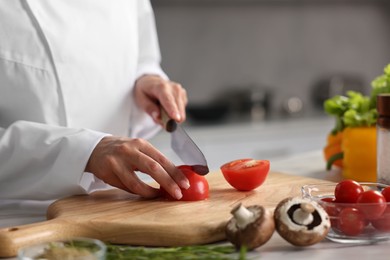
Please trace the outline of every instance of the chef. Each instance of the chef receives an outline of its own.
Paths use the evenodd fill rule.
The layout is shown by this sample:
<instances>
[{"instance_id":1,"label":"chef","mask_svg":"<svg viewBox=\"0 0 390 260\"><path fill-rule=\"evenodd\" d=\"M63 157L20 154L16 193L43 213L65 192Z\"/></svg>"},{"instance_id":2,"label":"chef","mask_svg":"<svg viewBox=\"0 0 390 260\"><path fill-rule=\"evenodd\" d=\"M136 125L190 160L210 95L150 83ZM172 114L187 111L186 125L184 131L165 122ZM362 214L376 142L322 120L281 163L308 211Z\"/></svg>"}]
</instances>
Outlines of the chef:
<instances>
[{"instance_id":1,"label":"chef","mask_svg":"<svg viewBox=\"0 0 390 260\"><path fill-rule=\"evenodd\" d=\"M172 162L145 140L160 130L160 105L166 110L169 116L178 122L185 121L186 92L180 84L170 81L160 67L160 55L152 8L149 0L65 0L2 0L0 4L0 226L7 226L43 220L47 207L53 200L69 195L90 193L95 190L116 187L146 198L157 197L157 190L141 180L134 171L140 171L151 176L173 196L179 199L182 195L180 188L189 188L188 180Z\"/></svg>"}]
</instances>

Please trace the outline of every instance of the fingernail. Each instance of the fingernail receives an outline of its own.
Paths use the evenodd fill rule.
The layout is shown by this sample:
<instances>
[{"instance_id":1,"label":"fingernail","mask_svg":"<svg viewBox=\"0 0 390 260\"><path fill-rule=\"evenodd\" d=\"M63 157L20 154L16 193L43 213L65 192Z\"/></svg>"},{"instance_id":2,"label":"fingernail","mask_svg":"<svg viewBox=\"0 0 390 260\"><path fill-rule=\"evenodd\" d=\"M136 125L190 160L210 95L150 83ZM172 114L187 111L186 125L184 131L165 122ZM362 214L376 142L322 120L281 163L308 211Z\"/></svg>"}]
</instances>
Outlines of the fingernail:
<instances>
[{"instance_id":1,"label":"fingernail","mask_svg":"<svg viewBox=\"0 0 390 260\"><path fill-rule=\"evenodd\" d=\"M155 120L159 119L158 118L158 112L157 111L153 111L151 114L152 118Z\"/></svg>"},{"instance_id":2,"label":"fingernail","mask_svg":"<svg viewBox=\"0 0 390 260\"><path fill-rule=\"evenodd\" d=\"M179 113L175 113L177 114L175 116L177 121L180 121L181 119L181 117Z\"/></svg>"},{"instance_id":3,"label":"fingernail","mask_svg":"<svg viewBox=\"0 0 390 260\"><path fill-rule=\"evenodd\" d=\"M184 189L188 189L190 186L190 184L188 180L182 180L180 183L180 187Z\"/></svg>"},{"instance_id":4,"label":"fingernail","mask_svg":"<svg viewBox=\"0 0 390 260\"><path fill-rule=\"evenodd\" d=\"M181 190L180 189L176 189L174 193L176 199L179 200L181 199L183 195L182 194Z\"/></svg>"}]
</instances>

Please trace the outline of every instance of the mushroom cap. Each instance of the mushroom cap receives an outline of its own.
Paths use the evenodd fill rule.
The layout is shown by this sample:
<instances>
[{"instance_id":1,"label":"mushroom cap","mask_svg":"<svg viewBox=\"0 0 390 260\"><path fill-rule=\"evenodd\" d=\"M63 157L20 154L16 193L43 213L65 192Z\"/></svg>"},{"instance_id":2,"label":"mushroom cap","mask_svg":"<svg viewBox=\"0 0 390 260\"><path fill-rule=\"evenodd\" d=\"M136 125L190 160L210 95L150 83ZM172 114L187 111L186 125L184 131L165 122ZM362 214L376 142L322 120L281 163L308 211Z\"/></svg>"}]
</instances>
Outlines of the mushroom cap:
<instances>
[{"instance_id":1,"label":"mushroom cap","mask_svg":"<svg viewBox=\"0 0 390 260\"><path fill-rule=\"evenodd\" d=\"M326 212L317 202L306 199L295 197L291 197L283 200L276 206L274 213L275 227L280 236L290 243L296 246L308 246L319 242L325 238L331 226L328 214ZM297 209L300 209L301 204L305 204L308 203L313 206L313 212L311 212L310 221L307 223L299 223L293 219L294 213Z\"/></svg>"},{"instance_id":2,"label":"mushroom cap","mask_svg":"<svg viewBox=\"0 0 390 260\"><path fill-rule=\"evenodd\" d=\"M271 238L273 233L275 229L275 225L272 212L259 205L253 205L246 207L247 209L254 213L254 221L250 223L243 229L238 228L236 219L233 216L227 223L225 231L227 239L238 249L242 246L245 246L247 250L251 250L260 246L264 244Z\"/></svg>"}]
</instances>

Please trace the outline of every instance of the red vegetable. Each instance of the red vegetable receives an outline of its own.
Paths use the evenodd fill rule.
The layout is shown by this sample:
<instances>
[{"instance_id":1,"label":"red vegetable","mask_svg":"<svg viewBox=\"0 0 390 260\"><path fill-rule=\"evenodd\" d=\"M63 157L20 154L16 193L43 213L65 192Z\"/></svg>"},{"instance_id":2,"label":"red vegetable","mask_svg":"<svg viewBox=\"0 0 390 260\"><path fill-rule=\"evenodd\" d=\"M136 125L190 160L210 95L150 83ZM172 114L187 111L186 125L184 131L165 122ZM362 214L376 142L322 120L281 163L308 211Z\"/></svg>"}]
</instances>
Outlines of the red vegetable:
<instances>
[{"instance_id":1,"label":"red vegetable","mask_svg":"<svg viewBox=\"0 0 390 260\"><path fill-rule=\"evenodd\" d=\"M372 220L371 219L371 223L377 230L389 232L390 230L390 206L387 206L387 207L383 214L379 218Z\"/></svg>"},{"instance_id":2,"label":"red vegetable","mask_svg":"<svg viewBox=\"0 0 390 260\"><path fill-rule=\"evenodd\" d=\"M382 194L385 198L387 202L390 202L390 186L389 186L385 188L384 188L381 193L382 193Z\"/></svg>"},{"instance_id":3,"label":"red vegetable","mask_svg":"<svg viewBox=\"0 0 390 260\"><path fill-rule=\"evenodd\" d=\"M379 218L384 212L387 206L385 197L378 191L372 190L368 190L360 194L357 201L359 210L363 212L367 219L371 220Z\"/></svg>"},{"instance_id":4,"label":"red vegetable","mask_svg":"<svg viewBox=\"0 0 390 260\"><path fill-rule=\"evenodd\" d=\"M338 216L343 207L338 204L337 203L334 197L325 197L321 199L321 205L325 210L327 213L329 217L331 222L331 226L337 228L338 220Z\"/></svg>"},{"instance_id":5,"label":"red vegetable","mask_svg":"<svg viewBox=\"0 0 390 260\"><path fill-rule=\"evenodd\" d=\"M366 225L366 220L365 222L364 214L357 209L356 208L348 207L349 208L345 208L340 212L339 217L338 227L342 233L343 232L346 235L351 236L355 236L361 234L363 230Z\"/></svg>"},{"instance_id":6,"label":"red vegetable","mask_svg":"<svg viewBox=\"0 0 390 260\"><path fill-rule=\"evenodd\" d=\"M224 177L229 184L236 189L242 191L249 191L254 189L260 186L265 180L268 174L270 167L270 162L267 160L241 159L238 159L225 164L220 167Z\"/></svg>"},{"instance_id":7,"label":"red vegetable","mask_svg":"<svg viewBox=\"0 0 390 260\"><path fill-rule=\"evenodd\" d=\"M209 186L206 178L197 174L193 171L191 166L185 165L177 166L186 176L189 181L190 185L189 189L181 189L183 197L179 201L195 201L204 200L209 197ZM161 187L160 188L161 196L169 200L178 200L173 197Z\"/></svg>"},{"instance_id":8,"label":"red vegetable","mask_svg":"<svg viewBox=\"0 0 390 260\"><path fill-rule=\"evenodd\" d=\"M359 196L364 190L362 186L357 182L356 181L347 179L342 181L337 184L334 191L335 195L336 202L347 203L355 203L357 200Z\"/></svg>"}]
</instances>

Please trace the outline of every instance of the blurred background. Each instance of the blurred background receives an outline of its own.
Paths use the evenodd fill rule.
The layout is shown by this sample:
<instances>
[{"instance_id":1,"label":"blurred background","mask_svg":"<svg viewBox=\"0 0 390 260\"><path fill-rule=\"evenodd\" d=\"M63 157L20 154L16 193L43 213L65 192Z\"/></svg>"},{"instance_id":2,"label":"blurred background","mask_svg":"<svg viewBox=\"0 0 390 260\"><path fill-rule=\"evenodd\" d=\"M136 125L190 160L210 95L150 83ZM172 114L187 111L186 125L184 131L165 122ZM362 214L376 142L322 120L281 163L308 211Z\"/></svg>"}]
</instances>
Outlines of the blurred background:
<instances>
[{"instance_id":1,"label":"blurred background","mask_svg":"<svg viewBox=\"0 0 390 260\"><path fill-rule=\"evenodd\" d=\"M243 112L243 116L250 111L251 106L265 106L265 115L272 117L295 114L310 115L322 112L322 102L326 97L343 92L345 88L368 92L371 80L382 72L384 67L390 60L390 1L370 0L153 0L163 60L162 65L170 77L181 83L187 90L190 98L189 115L202 120L202 112L209 107L212 113L205 112L204 117L220 116L225 115L223 111L229 109L235 110L230 112ZM253 115L261 118L261 113Z\"/></svg>"},{"instance_id":2,"label":"blurred background","mask_svg":"<svg viewBox=\"0 0 390 260\"><path fill-rule=\"evenodd\" d=\"M185 86L189 97L187 129L215 167L224 161L241 157L282 158L322 148L327 134L333 126L333 121L323 114L323 100L351 89L369 94L371 81L383 72L384 66L390 62L390 1L384 0L152 0L162 55L162 66L170 77ZM164 150L166 139L157 137L155 144Z\"/></svg>"}]
</instances>

